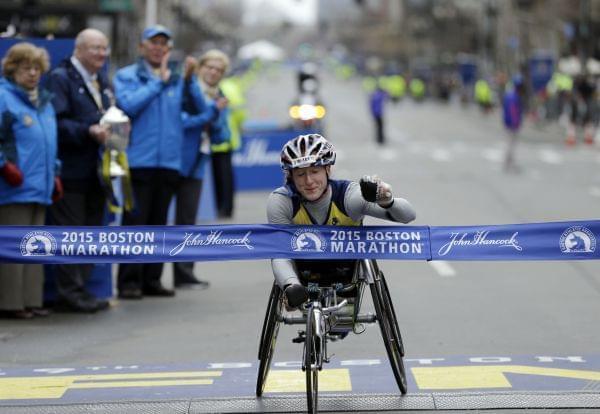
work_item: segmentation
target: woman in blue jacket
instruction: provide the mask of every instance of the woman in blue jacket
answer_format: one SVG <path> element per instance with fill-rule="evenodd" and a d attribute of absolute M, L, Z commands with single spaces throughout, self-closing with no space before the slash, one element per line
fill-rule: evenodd
<path fill-rule="evenodd" d="M 41 74 L 49 69 L 49 59 L 46 50 L 27 43 L 18 43 L 10 48 L 2 61 L 3 77 L 0 81 L 0 225 L 44 225 L 46 207 L 61 196 L 62 186 L 58 177 L 57 144 L 57 130 L 55 114 L 48 92 L 39 89 Z M 0 267 L 0 316 L 29 319 L 35 316 L 44 316 L 49 313 L 43 307 L 43 265 L 2 263 Z M 21 251 L 24 256 L 53 254 L 57 244 L 48 233 L 41 231 L 32 231 L 22 240 Z"/>
<path fill-rule="evenodd" d="M 189 67 L 197 67 L 196 76 L 190 76 L 184 86 L 182 121 L 184 129 L 184 138 L 182 144 L 182 164 L 179 172 L 180 180 L 176 196 L 176 225 L 195 225 L 206 164 L 211 156 L 210 152 L 211 144 L 220 144 L 228 140 L 230 135 L 227 123 L 228 111 L 226 99 L 218 88 L 218 83 L 229 66 L 229 59 L 223 52 L 216 50 L 210 50 L 201 56 L 197 65 L 189 63 Z M 194 262 L 176 262 L 174 266 L 174 283 L 175 287 L 193 286 L 204 288 L 208 287 L 208 282 L 197 278 L 193 271 Z M 205 101 L 205 107 L 198 107 L 197 102 Z"/>

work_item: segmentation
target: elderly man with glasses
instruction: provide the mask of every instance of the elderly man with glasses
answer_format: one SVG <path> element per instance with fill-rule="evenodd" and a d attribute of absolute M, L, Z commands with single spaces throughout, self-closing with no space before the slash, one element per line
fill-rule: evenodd
<path fill-rule="evenodd" d="M 98 226 L 103 224 L 106 202 L 104 192 L 97 172 L 100 149 L 109 137 L 108 128 L 100 125 L 99 121 L 110 105 L 112 95 L 109 81 L 103 68 L 110 53 L 108 38 L 96 29 L 86 28 L 77 35 L 73 55 L 65 60 L 50 74 L 48 85 L 53 94 L 52 102 L 56 111 L 58 130 L 58 157 L 62 163 L 62 178 L 64 186 L 64 197 L 50 207 L 49 216 L 51 224 L 67 226 Z M 55 265 L 55 278 L 57 290 L 56 310 L 83 313 L 91 313 L 108 308 L 108 301 L 94 297 L 86 288 L 86 283 L 90 276 L 93 268 L 92 264 Z"/>

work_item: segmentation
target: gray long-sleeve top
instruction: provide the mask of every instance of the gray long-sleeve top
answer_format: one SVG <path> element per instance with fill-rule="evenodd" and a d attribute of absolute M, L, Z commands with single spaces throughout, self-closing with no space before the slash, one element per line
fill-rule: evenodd
<path fill-rule="evenodd" d="M 361 221 L 366 216 L 407 224 L 416 218 L 416 212 L 410 203 L 402 198 L 394 198 L 392 206 L 386 209 L 375 203 L 366 201 L 362 196 L 359 184 L 352 181 L 348 186 L 344 198 L 344 207 L 349 217 L 355 221 Z M 267 219 L 270 224 L 293 224 L 293 208 L 291 198 L 285 195 L 286 189 L 280 188 L 270 194 L 267 204 Z M 300 283 L 292 259 L 272 259 L 272 267 L 275 278 L 278 284 L 282 289 L 290 283 Z M 319 224 L 326 223 L 332 196 L 331 186 L 329 186 L 325 195 L 315 202 L 304 201 L 303 205 L 308 212 Z"/>

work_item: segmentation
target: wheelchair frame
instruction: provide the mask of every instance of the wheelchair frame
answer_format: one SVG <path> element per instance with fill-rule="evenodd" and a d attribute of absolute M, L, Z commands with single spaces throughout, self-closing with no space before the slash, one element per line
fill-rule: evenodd
<path fill-rule="evenodd" d="M 342 333 L 352 331 L 357 324 L 378 322 L 390 364 L 397 384 L 402 395 L 407 392 L 406 374 L 403 361 L 404 348 L 395 312 L 385 277 L 379 268 L 376 261 L 371 259 L 360 259 L 355 262 L 352 280 L 348 285 L 335 284 L 328 286 L 308 283 L 309 299 L 302 307 L 302 316 L 289 315 L 284 310 L 283 293 L 275 282 L 272 287 L 261 334 L 258 355 L 259 365 L 256 389 L 257 398 L 262 396 L 270 368 L 278 334 L 281 323 L 288 324 L 302 324 L 307 327 L 300 339 L 304 343 L 302 369 L 306 374 L 306 387 L 308 412 L 317 413 L 318 391 L 318 373 L 329 359 L 327 352 L 327 341 Z M 362 295 L 365 285 L 369 285 L 376 315 L 370 313 L 360 313 Z M 339 300 L 341 294 L 351 291 L 355 289 L 353 316 L 340 314 L 347 304 L 347 299 Z"/>

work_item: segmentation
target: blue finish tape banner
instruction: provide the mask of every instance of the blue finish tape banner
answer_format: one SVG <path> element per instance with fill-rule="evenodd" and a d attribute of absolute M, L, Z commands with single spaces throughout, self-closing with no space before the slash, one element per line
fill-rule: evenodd
<path fill-rule="evenodd" d="M 212 226 L 155 226 L 115 227 L 69 227 L 47 226 L 42 227 L 14 226 L 0 227 L 0 261 L 31 263 L 100 263 L 201 261 L 218 260 L 250 260 L 275 258 L 330 259 L 369 258 L 403 260 L 426 260 L 430 258 L 429 227 L 389 226 L 361 227 L 254 225 L 218 225 Z"/>
<path fill-rule="evenodd" d="M 107 227 L 8 226 L 0 227 L 0 262 L 46 263 L 100 263 L 201 261 L 218 260 L 251 260 L 277 258 L 308 259 L 352 259 L 365 258 L 399 260 L 581 260 L 600 259 L 600 249 L 596 246 L 600 233 L 600 221 L 565 222 L 461 227 L 397 226 L 366 226 L 362 227 L 251 225 Z"/>
<path fill-rule="evenodd" d="M 600 236 L 600 221 L 578 221 L 574 222 L 565 222 L 501 225 L 458 227 L 430 227 L 430 239 L 432 251 L 432 260 L 470 260 L 579 260 L 600 259 L 600 249 L 596 247 L 596 242 Z"/>

